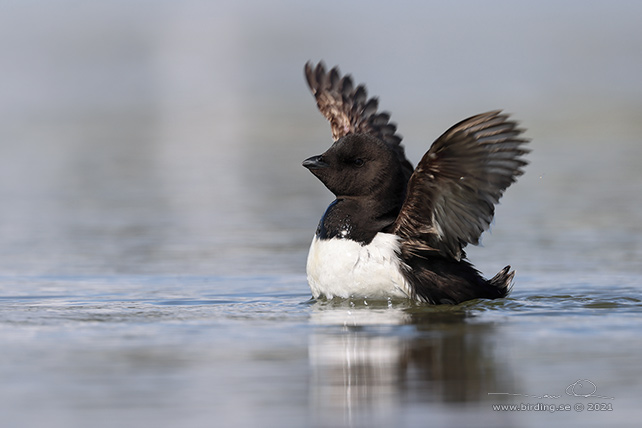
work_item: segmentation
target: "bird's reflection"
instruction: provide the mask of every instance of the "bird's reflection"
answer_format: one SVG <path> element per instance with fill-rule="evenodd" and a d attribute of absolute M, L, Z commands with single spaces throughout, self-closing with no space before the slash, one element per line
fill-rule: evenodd
<path fill-rule="evenodd" d="M 311 387 L 311 404 L 317 416 L 340 418 L 345 422 L 367 415 L 377 418 L 378 423 L 385 422 L 386 415 L 398 415 L 400 410 L 427 404 L 442 406 L 475 402 L 487 397 L 487 393 L 512 384 L 511 377 L 494 352 L 493 343 L 494 329 L 492 324 L 475 321 L 466 306 L 423 307 L 412 305 L 382 304 L 378 307 L 354 302 L 316 302 L 312 309 L 311 322 L 317 326 L 315 333 L 310 336 L 309 353 L 312 372 Z"/>

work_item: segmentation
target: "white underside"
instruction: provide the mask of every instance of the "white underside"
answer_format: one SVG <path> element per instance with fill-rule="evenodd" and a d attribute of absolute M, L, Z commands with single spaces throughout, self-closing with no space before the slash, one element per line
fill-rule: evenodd
<path fill-rule="evenodd" d="M 409 285 L 401 273 L 400 269 L 401 261 L 398 255 L 399 239 L 395 234 L 378 233 L 370 244 L 363 246 L 357 242 L 348 239 L 334 238 L 327 240 L 321 240 L 315 236 L 311 245 L 307 261 L 307 278 L 314 297 L 324 296 L 329 299 L 336 297 L 345 298 L 367 298 L 376 299 L 399 298 L 409 298 L 413 296 Z"/>

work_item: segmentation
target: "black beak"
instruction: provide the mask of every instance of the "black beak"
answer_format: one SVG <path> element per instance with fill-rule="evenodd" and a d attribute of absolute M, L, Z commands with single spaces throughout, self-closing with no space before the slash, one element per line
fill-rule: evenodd
<path fill-rule="evenodd" d="M 320 169 L 323 168 L 327 168 L 329 165 L 324 161 L 322 156 L 320 155 L 318 156 L 314 156 L 307 159 L 303 161 L 302 165 L 310 170 Z"/>

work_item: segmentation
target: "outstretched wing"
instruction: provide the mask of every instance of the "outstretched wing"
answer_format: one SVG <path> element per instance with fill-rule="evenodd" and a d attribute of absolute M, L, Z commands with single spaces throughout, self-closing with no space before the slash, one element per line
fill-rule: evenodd
<path fill-rule="evenodd" d="M 460 260 L 463 254 L 463 248 L 468 244 L 478 244 L 481 233 L 488 228 L 494 215 L 494 207 L 507 187 L 523 172 L 521 168 L 528 163 L 521 157 L 530 151 L 522 146 L 529 141 L 519 137 L 523 130 L 518 128 L 515 122 L 508 120 L 508 115 L 493 111 L 471 117 L 453 126 L 435 141 L 419 163 L 409 182 L 407 196 L 400 213 L 393 226 L 393 232 L 402 237 L 401 248 L 404 255 L 419 255 L 426 252 L 438 253 L 444 256 Z"/>
<path fill-rule="evenodd" d="M 350 133 L 362 133 L 372 135 L 391 145 L 399 145 L 403 137 L 396 134 L 396 124 L 389 122 L 391 116 L 386 112 L 377 113 L 378 105 L 378 99 L 374 97 L 368 99 L 367 92 L 365 85 L 361 84 L 355 87 L 351 75 L 342 76 L 337 66 L 326 72 L 324 63 L 320 61 L 314 69 L 309 61 L 305 66 L 305 74 L 308 85 L 316 99 L 319 110 L 331 123 L 333 139 L 336 140 Z"/>

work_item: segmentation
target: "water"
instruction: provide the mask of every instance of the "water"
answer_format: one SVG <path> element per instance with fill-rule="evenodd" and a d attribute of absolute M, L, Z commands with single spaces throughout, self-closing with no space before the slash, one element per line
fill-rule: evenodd
<path fill-rule="evenodd" d="M 452 426 L 632 426 L 639 417 L 642 294 L 641 131 L 642 106 L 640 5 L 631 1 L 612 4 L 569 2 L 515 7 L 508 3 L 452 5 L 411 4 L 389 10 L 358 2 L 335 9 L 284 1 L 272 3 L 120 2 L 91 6 L 61 2 L 1 6 L 0 197 L 0 404 L 3 427 L 170 426 Z M 331 196 L 299 163 L 326 149 L 330 130 L 316 111 L 302 79 L 302 64 L 322 57 L 366 82 L 399 124 L 410 159 L 416 162 L 434 137 L 464 116 L 503 106 L 522 121 L 533 141 L 526 174 L 505 195 L 482 248 L 469 248 L 470 259 L 489 277 L 509 263 L 518 271 L 512 296 L 499 301 L 475 301 L 452 307 L 427 307 L 401 302 L 311 302 L 304 271 L 308 242 Z M 372 27 L 394 22 L 406 31 L 379 31 Z M 526 410 L 493 410 L 494 405 L 524 405 Z M 491 46 L 501 46 L 505 56 L 497 58 Z M 466 31 L 452 34 L 453 23 Z"/>
<path fill-rule="evenodd" d="M 391 425 L 414 426 L 428 420 L 441 424 L 467 424 L 475 422 L 490 426 L 532 426 L 550 418 L 550 412 L 494 412 L 491 405 L 510 403 L 570 405 L 597 403 L 611 404 L 612 412 L 556 412 L 555 421 L 599 426 L 609 422 L 624 427 L 635 410 L 640 381 L 630 375 L 638 371 L 641 345 L 638 339 L 642 298 L 637 277 L 601 277 L 602 291 L 596 287 L 597 278 L 586 284 L 569 277 L 524 278 L 511 297 L 501 301 L 470 302 L 456 307 L 428 307 L 402 303 L 346 302 L 310 302 L 303 277 L 106 277 L 4 277 L 1 303 L 3 343 L 0 396 L 7 426 L 81 426 L 90 421 L 96 426 L 222 426 L 337 426 Z M 565 396 L 566 387 L 581 378 L 597 384 L 599 394 L 613 399 Z M 556 400 L 531 398 L 545 394 L 562 396 Z M 532 397 L 506 397 L 489 393 L 525 394 Z"/>

